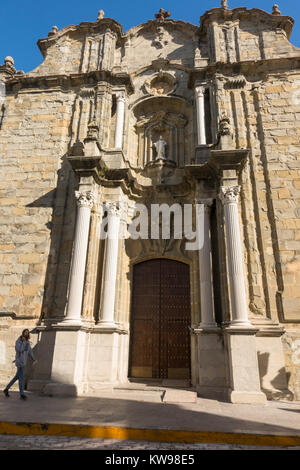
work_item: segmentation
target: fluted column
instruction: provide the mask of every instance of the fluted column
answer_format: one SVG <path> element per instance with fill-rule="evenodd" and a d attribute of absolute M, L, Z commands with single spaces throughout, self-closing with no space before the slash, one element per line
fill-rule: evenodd
<path fill-rule="evenodd" d="M 125 104 L 125 93 L 123 92 L 118 92 L 116 95 L 117 103 L 116 116 L 116 120 L 115 141 L 115 148 L 122 148 L 123 146 L 123 134 L 124 126 Z"/>
<path fill-rule="evenodd" d="M 231 303 L 232 315 L 231 324 L 232 326 L 251 327 L 248 317 L 248 312 L 245 285 L 243 258 L 243 254 L 240 233 L 238 205 L 240 190 L 240 186 L 233 187 L 221 187 L 220 198 L 224 206 L 224 211 L 226 231 L 226 242 L 228 258 L 228 265 L 230 284 Z"/>
<path fill-rule="evenodd" d="M 91 210 L 95 202 L 94 195 L 90 192 L 84 192 L 76 191 L 75 196 L 77 200 L 78 209 L 76 222 L 74 246 L 70 278 L 68 302 L 66 316 L 63 323 L 78 325 L 81 325 L 81 314 L 83 293 L 88 244 Z"/>
<path fill-rule="evenodd" d="M 211 239 L 210 218 L 210 213 L 213 200 L 206 200 L 197 202 L 201 205 L 199 226 L 202 231 L 201 238 L 203 240 L 199 252 L 199 262 L 200 284 L 201 319 L 200 328 L 206 329 L 213 329 L 217 327 L 215 319 L 215 314 L 213 294 L 212 269 Z"/>
<path fill-rule="evenodd" d="M 105 327 L 115 327 L 114 315 L 114 311 L 116 291 L 116 283 L 117 275 L 118 257 L 120 222 L 121 211 L 117 202 L 105 203 L 105 210 L 107 211 L 108 225 L 108 230 L 106 244 L 105 266 L 104 271 L 103 294 L 102 311 L 100 324 Z"/>
<path fill-rule="evenodd" d="M 195 88 L 196 101 L 197 113 L 197 129 L 198 141 L 198 145 L 206 145 L 206 139 L 205 118 L 205 112 L 204 95 L 205 89 L 203 86 L 199 86 Z"/>

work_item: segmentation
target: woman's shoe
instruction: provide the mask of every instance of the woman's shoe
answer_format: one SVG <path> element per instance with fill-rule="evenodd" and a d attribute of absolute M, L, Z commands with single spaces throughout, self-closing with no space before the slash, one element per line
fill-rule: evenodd
<path fill-rule="evenodd" d="M 27 399 L 27 396 L 23 395 L 20 395 L 20 399 L 25 400 Z"/>
<path fill-rule="evenodd" d="M 3 392 L 7 398 L 8 396 L 9 398 L 9 393 L 7 389 L 3 390 Z"/>

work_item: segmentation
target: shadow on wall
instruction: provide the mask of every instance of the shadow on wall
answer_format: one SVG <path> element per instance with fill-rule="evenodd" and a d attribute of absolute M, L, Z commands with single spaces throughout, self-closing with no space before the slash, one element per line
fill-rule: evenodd
<path fill-rule="evenodd" d="M 283 399 L 293 401 L 294 397 L 293 393 L 288 389 L 290 378 L 290 373 L 286 371 L 284 367 L 278 370 L 277 375 L 276 374 L 272 380 L 268 377 L 270 353 L 262 353 L 258 351 L 258 361 L 260 376 L 261 389 L 266 395 L 269 400 L 279 400 Z M 270 387 L 266 389 L 266 385 L 269 381 Z"/>
<path fill-rule="evenodd" d="M 35 380 L 48 382 L 50 380 L 51 374 L 54 350 L 55 340 L 55 332 L 48 332 L 45 334 L 44 332 L 40 332 L 35 329 L 30 331 L 31 335 L 36 334 L 38 335 L 37 342 L 35 346 L 32 349 L 34 356 L 37 362 L 34 366 L 31 359 L 29 357 L 26 365 L 24 373 L 24 390 L 28 390 L 28 386 L 30 381 Z"/>
<path fill-rule="evenodd" d="M 26 206 L 36 208 L 53 208 L 52 219 L 46 225 L 47 229 L 51 230 L 50 239 L 50 247 L 47 264 L 44 287 L 44 293 L 40 321 L 51 317 L 59 318 L 63 317 L 67 299 L 67 291 L 73 244 L 73 239 L 76 211 L 74 192 L 77 186 L 76 178 L 72 171 L 69 163 L 64 155 L 61 160 L 61 167 L 57 173 L 57 187 Z"/>

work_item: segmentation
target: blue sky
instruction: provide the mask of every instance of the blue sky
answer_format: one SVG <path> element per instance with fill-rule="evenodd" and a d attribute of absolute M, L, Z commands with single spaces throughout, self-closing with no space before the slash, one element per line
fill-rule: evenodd
<path fill-rule="evenodd" d="M 198 25 L 200 16 L 207 10 L 220 6 L 222 0 L 191 0 L 187 1 L 177 0 L 154 0 L 150 2 L 137 0 L 114 0 L 85 0 L 52 0 L 46 3 L 40 0 L 21 0 L 7 1 L 2 0 L 0 7 L 0 63 L 3 63 L 5 57 L 9 55 L 15 59 L 15 65 L 18 70 L 30 71 L 42 62 L 42 57 L 36 43 L 39 38 L 46 37 L 54 24 L 60 29 L 71 24 L 78 24 L 84 21 L 96 21 L 98 12 L 102 8 L 105 12 L 105 16 L 113 18 L 123 25 L 124 32 L 133 26 L 154 18 L 154 14 L 161 8 L 170 10 L 172 18 L 179 19 Z M 278 5 L 283 15 L 291 15 L 295 20 L 295 26 L 291 40 L 294 45 L 300 47 L 300 3 L 295 0 L 286 0 Z M 230 8 L 242 7 L 263 9 L 271 13 L 275 0 L 228 0 Z"/>

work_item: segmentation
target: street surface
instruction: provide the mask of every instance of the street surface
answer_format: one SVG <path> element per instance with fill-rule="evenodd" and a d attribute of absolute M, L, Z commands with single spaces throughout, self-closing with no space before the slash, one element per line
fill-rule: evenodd
<path fill-rule="evenodd" d="M 291 450 L 300 450 L 300 447 L 260 447 L 236 445 L 206 444 L 195 444 L 161 443 L 138 441 L 117 440 L 109 439 L 98 439 L 67 437 L 45 436 L 26 436 L 0 435 L 0 450 L 104 450 L 108 451 L 113 450 L 157 450 L 161 451 L 166 450 L 184 450 L 188 451 L 211 450 L 276 450 L 280 449 Z"/>

